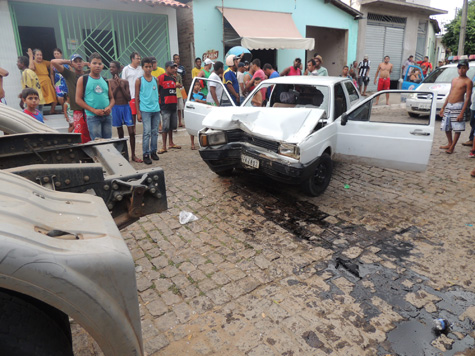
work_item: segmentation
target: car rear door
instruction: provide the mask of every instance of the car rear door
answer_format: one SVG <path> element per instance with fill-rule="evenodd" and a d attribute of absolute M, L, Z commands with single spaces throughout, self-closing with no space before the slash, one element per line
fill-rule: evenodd
<path fill-rule="evenodd" d="M 203 129 L 202 123 L 205 116 L 217 106 L 196 101 L 194 96 L 193 89 L 196 82 L 199 81 L 201 88 L 208 87 L 208 82 L 213 82 L 222 87 L 223 93 L 220 99 L 220 106 L 234 106 L 233 101 L 229 97 L 227 90 L 225 88 L 223 83 L 205 78 L 199 77 L 195 77 L 192 82 L 189 92 L 188 99 L 185 105 L 184 114 L 185 125 L 187 130 L 190 135 L 197 136 L 199 130 Z M 204 99 L 206 102 L 206 95 Z"/>
<path fill-rule="evenodd" d="M 407 93 L 410 91 L 384 91 L 376 94 L 354 106 L 334 122 L 338 125 L 337 131 L 336 158 L 347 161 L 381 167 L 415 171 L 424 171 L 427 166 L 434 136 L 434 128 L 436 112 L 436 103 L 434 92 L 421 92 L 431 97 L 431 107 L 430 116 L 426 119 L 409 117 L 404 107 L 399 104 L 385 105 L 385 94 L 396 95 Z M 380 105 L 375 105 L 375 98 L 380 95 Z"/>

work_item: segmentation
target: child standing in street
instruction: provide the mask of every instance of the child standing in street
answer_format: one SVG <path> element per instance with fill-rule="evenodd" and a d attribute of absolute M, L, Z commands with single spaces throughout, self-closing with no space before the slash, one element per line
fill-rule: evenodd
<path fill-rule="evenodd" d="M 152 74 L 152 58 L 148 57 L 142 58 L 142 68 L 145 74 L 141 77 L 136 79 L 135 88 L 135 101 L 138 121 L 143 123 L 143 162 L 148 165 L 152 164 L 152 160 L 160 160 L 157 154 L 158 128 L 160 117 L 159 92 L 157 79 Z"/>
<path fill-rule="evenodd" d="M 37 108 L 40 100 L 38 92 L 32 88 L 27 88 L 22 91 L 21 96 L 25 109 L 22 111 L 39 121 L 44 123 L 43 115 L 41 113 Z"/>

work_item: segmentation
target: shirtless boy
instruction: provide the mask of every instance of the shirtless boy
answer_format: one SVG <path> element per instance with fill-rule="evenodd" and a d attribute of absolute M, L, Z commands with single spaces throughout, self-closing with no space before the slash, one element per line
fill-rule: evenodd
<path fill-rule="evenodd" d="M 380 63 L 377 70 L 375 77 L 374 84 L 376 84 L 379 73 L 379 79 L 378 84 L 377 91 L 386 90 L 390 90 L 390 76 L 393 68 L 393 64 L 389 63 L 390 57 L 385 55 L 384 62 Z M 389 105 L 389 93 L 386 93 L 386 105 Z M 380 96 L 377 96 L 375 105 L 378 105 Z"/>
<path fill-rule="evenodd" d="M 473 85 L 471 79 L 466 76 L 466 74 L 469 68 L 469 64 L 467 60 L 460 60 L 457 66 L 459 75 L 460 76 L 452 80 L 451 89 L 444 104 L 441 109 L 439 114 L 442 118 L 441 130 L 445 131 L 447 136 L 448 144 L 440 147 L 441 149 L 445 149 L 447 154 L 452 154 L 462 131 L 465 131 L 465 127 L 464 114 L 470 101 Z M 454 132 L 454 136 L 452 139 L 452 129 Z M 468 99 L 464 101 L 464 96 Z"/>
<path fill-rule="evenodd" d="M 129 137 L 132 156 L 133 161 L 141 163 L 143 161 L 135 155 L 135 126 L 133 120 L 131 109 L 129 105 L 131 98 L 128 81 L 119 77 L 121 66 L 120 62 L 114 61 L 110 62 L 110 72 L 113 78 L 108 80 L 115 100 L 115 105 L 112 109 L 112 126 L 117 128 L 119 138 L 124 138 L 123 124 L 127 126 Z"/>

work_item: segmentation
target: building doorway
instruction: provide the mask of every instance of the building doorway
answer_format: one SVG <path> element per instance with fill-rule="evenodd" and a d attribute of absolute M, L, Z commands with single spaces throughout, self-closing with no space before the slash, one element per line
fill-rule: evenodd
<path fill-rule="evenodd" d="M 54 59 L 53 54 L 53 49 L 57 47 L 55 33 L 54 28 L 50 27 L 18 26 L 19 38 L 20 36 L 21 51 L 22 55 L 28 56 L 27 53 L 28 48 L 35 49 L 40 49 L 43 54 L 43 59 L 48 60 Z"/>
<path fill-rule="evenodd" d="M 315 38 L 315 49 L 312 51 L 307 51 L 306 56 L 307 60 L 313 58 L 315 53 L 318 53 L 323 59 L 323 66 L 327 69 L 330 76 L 337 76 L 341 74 L 343 66 L 348 65 L 347 61 L 348 51 L 348 30 L 313 26 L 306 26 L 306 38 Z"/>

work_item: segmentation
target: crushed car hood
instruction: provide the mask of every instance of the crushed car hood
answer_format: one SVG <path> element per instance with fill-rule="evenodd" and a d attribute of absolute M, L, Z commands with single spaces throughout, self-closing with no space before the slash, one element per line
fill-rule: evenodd
<path fill-rule="evenodd" d="M 309 108 L 264 108 L 242 107 L 224 107 L 222 108 L 216 108 L 209 113 L 203 121 L 203 127 L 221 130 L 225 130 L 240 129 L 250 134 L 268 139 L 292 143 L 299 143 L 306 137 L 313 132 L 320 118 L 325 115 L 325 111 L 321 109 Z"/>

